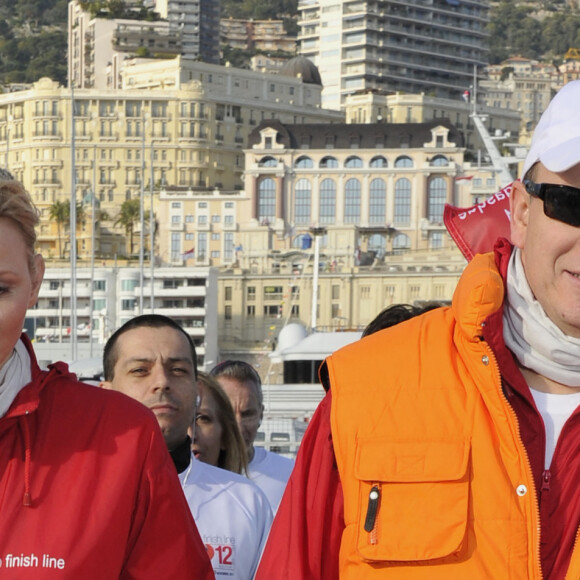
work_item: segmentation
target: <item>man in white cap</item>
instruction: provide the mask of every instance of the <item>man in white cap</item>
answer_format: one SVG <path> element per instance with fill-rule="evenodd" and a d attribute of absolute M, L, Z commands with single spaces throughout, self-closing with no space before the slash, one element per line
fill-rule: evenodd
<path fill-rule="evenodd" d="M 543 579 L 580 579 L 580 542 L 576 542 L 580 523 L 580 226 L 580 81 L 573 81 L 556 95 L 537 126 L 521 177 L 514 185 L 511 201 L 511 241 L 498 239 L 493 253 L 476 255 L 463 272 L 449 308 L 441 308 L 367 337 L 327 358 L 320 377 L 329 391 L 308 428 L 256 578 L 299 579 Z"/>

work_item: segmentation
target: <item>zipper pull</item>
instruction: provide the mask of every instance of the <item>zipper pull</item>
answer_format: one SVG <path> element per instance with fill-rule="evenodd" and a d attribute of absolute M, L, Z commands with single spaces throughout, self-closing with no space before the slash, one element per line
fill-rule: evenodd
<path fill-rule="evenodd" d="M 550 491 L 550 484 L 551 474 L 550 470 L 544 470 L 542 474 L 542 483 L 541 492 L 546 492 Z"/>
<path fill-rule="evenodd" d="M 369 494 L 369 498 L 367 512 L 364 527 L 365 531 L 370 533 L 375 527 L 376 518 L 380 496 L 380 490 L 378 486 L 374 485 L 371 489 Z"/>

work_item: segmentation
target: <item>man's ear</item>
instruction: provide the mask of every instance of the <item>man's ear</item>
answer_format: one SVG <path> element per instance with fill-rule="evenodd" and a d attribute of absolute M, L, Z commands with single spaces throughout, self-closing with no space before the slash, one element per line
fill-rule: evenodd
<path fill-rule="evenodd" d="M 523 248 L 526 236 L 531 202 L 531 195 L 526 191 L 522 181 L 515 181 L 510 198 L 510 230 L 512 243 L 519 248 Z"/>
<path fill-rule="evenodd" d="M 99 387 L 104 389 L 111 390 L 113 389 L 111 381 L 102 381 L 99 383 Z"/>

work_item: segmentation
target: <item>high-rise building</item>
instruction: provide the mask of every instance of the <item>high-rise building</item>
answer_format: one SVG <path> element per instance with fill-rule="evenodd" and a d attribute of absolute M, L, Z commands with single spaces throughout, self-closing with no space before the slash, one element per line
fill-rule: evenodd
<path fill-rule="evenodd" d="M 459 98 L 472 82 L 474 66 L 487 65 L 486 28 L 490 4 L 489 0 L 300 0 L 298 8 L 300 13 L 299 52 L 314 61 L 320 71 L 324 87 L 322 106 L 337 109 L 343 105 L 345 96 L 361 90 L 376 89 L 393 92 L 424 93 L 443 98 Z"/>
<path fill-rule="evenodd" d="M 68 83 L 76 88 L 107 88 L 112 89 L 120 87 L 124 60 L 135 56 L 147 58 L 166 58 L 179 55 L 212 64 L 219 64 L 219 0 L 160 0 L 149 7 L 151 15 L 161 19 L 151 20 L 139 19 L 137 12 L 132 12 L 131 3 L 126 1 L 122 19 L 105 14 L 93 14 L 78 0 L 71 0 L 69 4 L 68 21 Z"/>

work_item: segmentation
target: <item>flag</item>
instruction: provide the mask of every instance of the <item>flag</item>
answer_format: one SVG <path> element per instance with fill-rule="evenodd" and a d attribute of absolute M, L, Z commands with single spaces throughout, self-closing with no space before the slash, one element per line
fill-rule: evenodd
<path fill-rule="evenodd" d="M 462 97 L 466 103 L 469 103 L 470 101 L 470 96 L 471 98 L 470 92 L 469 90 L 465 90 L 462 95 Z"/>
<path fill-rule="evenodd" d="M 497 239 L 501 237 L 509 239 L 510 235 L 510 218 L 509 201 L 513 184 L 510 184 L 484 201 L 468 208 L 460 208 L 446 204 L 444 211 L 444 223 L 449 233 L 466 259 L 471 260 L 476 253 L 483 253 L 492 251 Z"/>
<path fill-rule="evenodd" d="M 182 259 L 186 259 L 190 258 L 194 256 L 194 248 L 192 247 L 191 249 L 187 251 L 182 254 Z"/>
<path fill-rule="evenodd" d="M 455 181 L 465 181 L 472 180 L 474 176 L 472 174 L 471 176 L 461 175 L 462 176 L 457 176 L 455 177 Z"/>
<path fill-rule="evenodd" d="M 242 244 L 238 244 L 240 245 L 235 246 L 235 248 L 234 248 L 236 252 L 241 252 L 243 251 L 243 247 Z"/>

